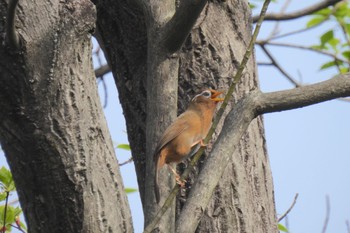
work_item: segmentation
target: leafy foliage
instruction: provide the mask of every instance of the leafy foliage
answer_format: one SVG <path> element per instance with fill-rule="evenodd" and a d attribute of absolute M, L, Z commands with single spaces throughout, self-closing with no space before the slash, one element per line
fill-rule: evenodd
<path fill-rule="evenodd" d="M 5 205 L 0 205 L 0 232 L 11 232 L 12 228 L 13 227 L 14 227 L 23 232 L 27 231 L 26 230 L 26 227 L 23 222 L 21 222 L 19 217 L 22 212 L 21 208 L 19 207 L 15 207 L 8 205 L 8 199 L 11 193 L 15 192 L 16 190 L 13 178 L 11 172 L 6 168 L 1 166 L 0 171 L 0 187 L 1 185 L 0 201 L 5 201 Z"/>
<path fill-rule="evenodd" d="M 320 71 L 329 68 L 334 67 L 338 69 L 339 73 L 344 73 L 349 72 L 350 64 L 350 5 L 347 1 L 342 1 L 337 4 L 333 7 L 329 7 L 321 10 L 313 14 L 313 18 L 305 25 L 309 28 L 320 24 L 326 21 L 330 21 L 335 23 L 335 27 L 323 33 L 320 37 L 320 43 L 316 45 L 312 46 L 312 48 L 329 53 L 334 55 L 332 60 L 320 66 Z"/>

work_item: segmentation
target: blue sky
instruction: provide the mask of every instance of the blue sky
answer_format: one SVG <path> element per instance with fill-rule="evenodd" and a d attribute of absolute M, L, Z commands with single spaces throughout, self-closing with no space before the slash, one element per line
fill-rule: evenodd
<path fill-rule="evenodd" d="M 325 196 L 329 194 L 331 207 L 329 223 L 327 232 L 347 233 L 345 221 L 350 219 L 350 142 L 349 138 L 350 126 L 350 103 L 336 100 L 303 108 L 277 113 L 266 114 L 264 118 L 268 152 L 271 164 L 275 190 L 275 197 L 277 213 L 282 214 L 288 209 L 292 202 L 295 194 L 299 192 L 299 197 L 295 206 L 288 216 L 290 231 L 294 233 L 321 232 L 326 212 Z M 319 71 L 319 67 L 330 59 L 316 53 L 292 49 L 285 49 L 269 47 L 274 55 L 291 76 L 305 84 L 313 83 L 325 80 L 335 74 L 336 70 Z M 115 143 L 128 143 L 126 132 L 125 122 L 111 75 L 106 75 L 105 80 L 107 84 L 108 98 L 108 105 L 105 112 L 112 138 Z M 294 88 L 275 68 L 263 66 L 258 69 L 261 89 L 265 92 Z M 315 29 L 308 33 L 298 35 L 281 40 L 306 45 L 312 45 L 318 42 L 318 36 L 334 25 L 328 24 Z M 143 226 L 142 209 L 138 193 L 128 195 L 133 217 L 135 232 L 142 232 Z M 121 167 L 125 187 L 137 187 L 134 165 L 130 163 Z M 292 31 L 304 27 L 309 18 L 305 18 L 281 23 L 280 28 L 281 32 Z M 286 12 L 304 8 L 319 1 L 301 1 L 293 0 Z M 264 38 L 269 35 L 274 23 L 264 23 L 259 37 Z M 118 149 L 116 152 L 118 160 L 122 162 L 130 158 L 129 152 Z M 256 51 L 258 62 L 267 60 L 258 47 Z M 269 11 L 277 12 L 282 5 L 272 3 Z M 104 92 L 102 85 L 100 84 L 101 101 L 103 102 Z M 4 157 L 0 155 L 0 164 L 6 164 Z"/>

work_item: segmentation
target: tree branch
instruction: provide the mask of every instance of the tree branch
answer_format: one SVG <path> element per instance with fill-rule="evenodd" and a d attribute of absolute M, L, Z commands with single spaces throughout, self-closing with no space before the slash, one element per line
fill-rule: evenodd
<path fill-rule="evenodd" d="M 17 49 L 19 48 L 19 41 L 18 36 L 15 29 L 15 21 L 16 9 L 18 1 L 19 0 L 10 0 L 9 2 L 7 14 L 6 34 L 7 43 L 8 43 L 10 47 Z"/>
<path fill-rule="evenodd" d="M 246 131 L 251 121 L 256 117 L 261 114 L 281 111 L 299 108 L 337 98 L 350 96 L 350 74 L 345 74 L 320 83 L 301 87 L 290 90 L 268 93 L 262 93 L 257 90 L 252 92 L 240 100 L 227 116 L 224 123 L 223 129 L 212 149 L 211 155 L 208 159 L 193 186 L 176 225 L 177 232 L 194 232 L 212 195 L 215 187 L 218 183 L 227 165 L 232 159 L 233 165 L 239 167 L 244 166 L 244 161 L 238 156 L 231 157 L 237 147 L 242 136 Z"/>
<path fill-rule="evenodd" d="M 343 0 L 325 0 L 323 1 L 311 6 L 304 9 L 289 13 L 285 14 L 277 14 L 273 13 L 269 14 L 266 15 L 265 20 L 268 20 L 273 21 L 273 20 L 277 21 L 294 19 L 308 15 L 309 15 L 327 7 L 334 5 Z M 257 22 L 259 16 L 253 16 L 253 21 L 254 23 Z"/>
<path fill-rule="evenodd" d="M 277 221 L 279 222 L 285 218 L 293 208 L 295 205 L 299 194 L 297 192 L 296 194 L 293 201 L 291 205 L 285 213 L 280 217 L 279 217 Z"/>
<path fill-rule="evenodd" d="M 326 195 L 326 215 L 324 220 L 324 224 L 322 229 L 322 233 L 326 233 L 327 228 L 328 226 L 330 214 L 330 200 L 328 195 Z"/>
<path fill-rule="evenodd" d="M 95 74 L 96 78 L 97 78 L 101 77 L 110 72 L 111 72 L 111 70 L 108 64 L 106 64 L 99 67 L 100 68 L 95 69 Z"/>
<path fill-rule="evenodd" d="M 169 53 L 171 54 L 179 50 L 190 32 L 192 28 L 208 0 L 184 0 L 186 1 L 181 1 L 180 5 L 173 17 L 168 23 L 165 28 L 164 37 L 164 44 Z"/>
<path fill-rule="evenodd" d="M 319 53 L 323 55 L 328 56 L 334 59 L 350 65 L 350 62 L 339 57 L 329 52 L 324 51 L 310 47 L 306 46 L 291 44 L 287 43 L 275 42 L 260 41 L 262 40 L 258 41 L 256 41 L 256 44 L 261 45 L 268 45 L 277 46 L 294 48 L 306 50 Z"/>
<path fill-rule="evenodd" d="M 273 66 L 274 66 L 288 79 L 291 83 L 297 87 L 301 86 L 300 85 L 295 79 L 288 74 L 276 60 L 272 55 L 266 48 L 264 44 L 263 46 L 262 43 L 260 46 L 265 53 L 269 58 Z"/>

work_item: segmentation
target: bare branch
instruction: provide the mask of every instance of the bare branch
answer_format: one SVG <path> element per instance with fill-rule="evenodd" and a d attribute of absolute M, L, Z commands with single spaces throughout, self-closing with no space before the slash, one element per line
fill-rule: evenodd
<path fill-rule="evenodd" d="M 310 27 L 307 27 L 293 31 L 278 35 L 273 36 L 275 37 L 270 38 L 270 40 L 274 40 L 289 36 L 304 32 L 312 29 L 322 25 L 325 22 L 321 22 L 321 23 L 314 25 Z"/>
<path fill-rule="evenodd" d="M 96 78 L 97 78 L 101 77 L 110 72 L 111 72 L 111 70 L 108 64 L 106 64 L 99 67 L 100 68 L 95 69 L 95 74 Z"/>
<path fill-rule="evenodd" d="M 291 44 L 288 43 L 274 42 L 260 41 L 262 40 L 258 41 L 257 40 L 256 44 L 263 45 L 270 45 L 277 46 L 294 48 L 306 50 L 322 54 L 323 55 L 328 56 L 334 59 L 350 65 L 350 62 L 339 57 L 329 52 L 325 51 L 306 46 Z"/>
<path fill-rule="evenodd" d="M 346 222 L 347 232 L 350 233 L 350 225 L 349 220 L 346 220 Z"/>
<path fill-rule="evenodd" d="M 106 108 L 108 103 L 108 91 L 106 83 L 102 75 L 98 81 L 102 82 L 103 87 L 104 91 L 104 101 L 103 108 Z"/>
<path fill-rule="evenodd" d="M 17 49 L 19 48 L 19 39 L 15 29 L 15 21 L 16 9 L 18 1 L 19 0 L 10 0 L 9 2 L 7 16 L 6 35 L 7 43 L 8 43 L 10 47 Z"/>
<path fill-rule="evenodd" d="M 350 96 L 350 74 L 345 74 L 320 83 L 301 87 L 290 90 L 268 93 L 262 93 L 257 90 L 252 92 L 240 100 L 227 116 L 224 123 L 223 129 L 217 140 L 214 144 L 211 154 L 208 158 L 203 168 L 191 189 L 188 199 L 183 208 L 180 216 L 177 222 L 177 232 L 182 232 L 181 229 L 192 229 L 200 219 L 211 197 L 215 187 L 219 181 L 227 165 L 232 161 L 236 167 L 245 166 L 240 156 L 232 156 L 236 149 L 242 136 L 246 131 L 251 121 L 256 117 L 261 114 L 281 111 L 299 108 L 337 98 Z"/>
<path fill-rule="evenodd" d="M 277 221 L 279 222 L 285 218 L 293 208 L 295 205 L 298 197 L 298 193 L 297 192 L 292 203 L 288 210 L 280 217 L 279 217 Z"/>
<path fill-rule="evenodd" d="M 133 160 L 133 159 L 131 156 L 129 159 L 124 162 L 120 163 L 119 162 L 119 166 L 123 166 L 124 165 L 132 162 Z"/>
<path fill-rule="evenodd" d="M 266 15 L 265 20 L 275 21 L 288 20 L 294 19 L 308 15 L 309 15 L 327 7 L 334 5 L 339 2 L 343 1 L 345 0 L 325 0 L 309 7 L 293 12 L 285 14 L 273 14 L 275 13 L 268 14 Z M 258 16 L 253 16 L 253 20 L 254 24 L 258 19 Z"/>
<path fill-rule="evenodd" d="M 323 230 L 322 228 L 322 233 L 326 233 L 326 232 L 328 225 L 330 213 L 330 200 L 328 195 L 326 195 L 326 215 L 324 221 Z"/>
<path fill-rule="evenodd" d="M 343 97 L 347 97 L 350 96 L 350 73 L 346 73 L 348 74 L 339 75 L 329 80 L 319 83 L 311 85 L 299 87 L 291 90 L 281 91 L 263 94 L 258 98 L 261 98 L 257 104 L 257 111 L 258 115 L 262 114 L 293 109 L 303 107 L 322 102 Z"/>
<path fill-rule="evenodd" d="M 164 34 L 164 43 L 169 53 L 171 54 L 179 50 L 187 37 L 208 0 L 189 0 L 187 1 L 181 1 L 180 5 L 173 17 L 166 26 Z"/>
<path fill-rule="evenodd" d="M 271 34 L 267 37 L 268 39 L 266 40 L 269 40 L 275 37 L 279 32 L 279 26 L 280 22 L 278 21 L 277 20 L 274 26 L 274 27 L 270 33 Z M 291 1 L 292 0 L 286 0 L 282 7 L 280 11 L 280 14 L 283 14 L 285 12 Z"/>
<path fill-rule="evenodd" d="M 288 74 L 276 60 L 272 55 L 266 48 L 264 45 L 260 45 L 262 49 L 269 58 L 271 61 L 272 65 L 276 67 L 291 83 L 297 87 L 301 86 L 300 85 L 297 81 Z"/>
<path fill-rule="evenodd" d="M 257 62 L 257 65 L 262 66 L 271 66 L 274 64 L 270 62 Z"/>

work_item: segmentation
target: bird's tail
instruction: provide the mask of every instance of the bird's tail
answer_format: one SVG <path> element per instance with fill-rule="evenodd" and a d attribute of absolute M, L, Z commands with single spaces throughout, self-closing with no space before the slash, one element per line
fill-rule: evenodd
<path fill-rule="evenodd" d="M 164 165 L 165 164 L 165 160 L 164 151 L 161 151 L 160 153 L 155 156 L 154 155 L 155 167 L 154 184 L 154 190 L 157 203 L 159 203 L 160 199 L 159 180 L 158 182 L 159 171 Z"/>
<path fill-rule="evenodd" d="M 158 167 L 157 169 L 158 162 L 156 162 L 155 167 L 154 183 L 154 190 L 157 204 L 158 202 L 159 204 L 160 198 L 160 194 L 158 182 Z"/>

